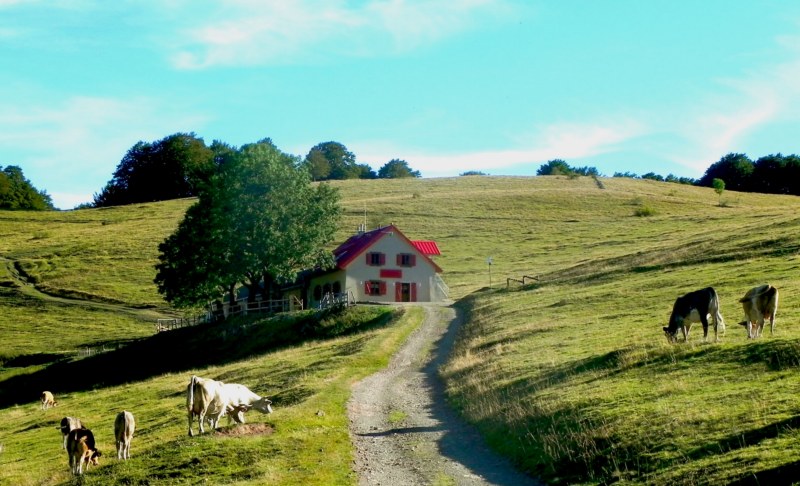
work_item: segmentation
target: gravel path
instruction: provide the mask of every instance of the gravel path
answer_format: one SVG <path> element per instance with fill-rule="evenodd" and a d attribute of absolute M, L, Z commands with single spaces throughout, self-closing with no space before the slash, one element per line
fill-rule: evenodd
<path fill-rule="evenodd" d="M 361 485 L 399 486 L 436 484 L 449 485 L 512 485 L 541 484 L 515 471 L 508 461 L 490 451 L 477 431 L 463 422 L 447 407 L 437 370 L 444 362 L 452 346 L 460 321 L 453 308 L 426 304 L 424 322 L 392 359 L 387 369 L 368 377 L 355 385 L 348 407 L 351 435 L 356 448 L 355 468 Z"/>

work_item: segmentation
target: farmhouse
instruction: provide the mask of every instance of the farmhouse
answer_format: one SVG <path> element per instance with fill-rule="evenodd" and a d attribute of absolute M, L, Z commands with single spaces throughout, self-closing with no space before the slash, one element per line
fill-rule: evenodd
<path fill-rule="evenodd" d="M 437 302 L 447 298 L 447 288 L 438 274 L 443 271 L 431 258 L 441 254 L 435 241 L 411 241 L 394 224 L 368 231 L 362 228 L 333 251 L 335 266 L 329 271 L 312 274 L 307 282 L 306 293 L 308 307 L 317 307 L 326 296 L 335 295 L 344 297 L 357 302 Z"/>

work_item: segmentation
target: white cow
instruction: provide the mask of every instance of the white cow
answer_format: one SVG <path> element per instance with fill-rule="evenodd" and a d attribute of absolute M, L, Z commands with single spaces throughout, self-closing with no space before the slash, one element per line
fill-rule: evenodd
<path fill-rule="evenodd" d="M 130 447 L 135 428 L 135 420 L 133 414 L 127 411 L 121 411 L 116 417 L 114 424 L 114 432 L 116 441 L 117 457 L 119 459 L 130 459 Z"/>
<path fill-rule="evenodd" d="M 63 436 L 63 448 L 66 449 L 67 447 L 67 436 L 72 430 L 76 429 L 83 428 L 83 426 L 80 419 L 72 417 L 64 417 L 61 421 L 59 428 Z"/>
<path fill-rule="evenodd" d="M 761 336 L 766 319 L 769 319 L 771 335 L 774 334 L 775 322 L 775 318 L 778 306 L 779 293 L 777 289 L 769 284 L 759 286 L 755 287 L 748 291 L 740 301 L 742 303 L 745 316 L 744 319 L 740 324 L 746 328 L 749 338 L 756 338 Z"/>
<path fill-rule="evenodd" d="M 219 381 L 192 376 L 187 389 L 188 435 L 194 436 L 192 428 L 194 417 L 198 417 L 200 434 L 204 433 L 204 423 L 207 418 L 211 427 L 215 429 L 220 418 L 227 414 L 238 423 L 244 423 L 243 413 L 253 407 L 263 413 L 272 413 L 271 401 L 254 393 L 244 386 L 239 384 L 226 384 Z"/>
<path fill-rule="evenodd" d="M 41 410 L 45 410 L 51 407 L 54 407 L 58 405 L 58 403 L 55 399 L 53 394 L 49 391 L 43 391 L 40 397 L 41 405 Z"/>

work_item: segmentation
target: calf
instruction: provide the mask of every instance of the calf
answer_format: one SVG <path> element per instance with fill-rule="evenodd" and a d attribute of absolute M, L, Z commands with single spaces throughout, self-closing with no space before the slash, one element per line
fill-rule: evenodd
<path fill-rule="evenodd" d="M 43 391 L 40 398 L 41 402 L 41 410 L 45 410 L 51 407 L 54 407 L 58 405 L 58 402 L 54 398 L 53 394 L 49 391 Z"/>
<path fill-rule="evenodd" d="M 688 341 L 688 336 L 693 322 L 702 322 L 705 341 L 707 339 L 708 329 L 708 316 L 711 315 L 714 323 L 715 341 L 718 341 L 718 328 L 725 330 L 724 322 L 719 310 L 719 301 L 716 291 L 711 287 L 688 293 L 676 299 L 669 321 L 668 327 L 663 327 L 667 340 L 672 343 L 677 341 L 677 330 L 682 330 L 684 342 Z"/>
<path fill-rule="evenodd" d="M 64 417 L 61 421 L 60 426 L 60 430 L 63 436 L 63 449 L 67 449 L 67 437 L 70 432 L 75 429 L 83 428 L 81 421 L 77 418 L 69 417 Z"/>
<path fill-rule="evenodd" d="M 67 450 L 71 472 L 75 475 L 82 475 L 85 463 L 87 470 L 90 463 L 96 466 L 99 464 L 99 457 L 101 457 L 101 452 L 96 448 L 94 436 L 91 430 L 84 428 L 78 428 L 69 432 L 67 438 Z"/>
<path fill-rule="evenodd" d="M 769 319 L 771 328 L 771 336 L 774 332 L 775 318 L 778 306 L 779 291 L 771 285 L 766 284 L 750 289 L 739 302 L 742 303 L 745 316 L 744 319 L 740 324 L 746 328 L 748 337 L 752 339 L 761 336 L 766 319 Z"/>
<path fill-rule="evenodd" d="M 129 411 L 121 411 L 116 417 L 114 425 L 114 432 L 116 440 L 117 458 L 120 459 L 130 459 L 130 448 L 135 426 L 134 416 Z"/>

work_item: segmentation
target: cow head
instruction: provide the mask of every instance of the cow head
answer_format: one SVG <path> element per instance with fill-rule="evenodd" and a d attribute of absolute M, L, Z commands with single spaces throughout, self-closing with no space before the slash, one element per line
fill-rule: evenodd
<path fill-rule="evenodd" d="M 263 413 L 272 413 L 273 411 L 271 407 L 271 402 L 268 398 L 263 397 L 252 403 L 252 407 L 259 411 Z"/>
<path fill-rule="evenodd" d="M 99 465 L 99 459 L 102 455 L 100 451 L 96 449 L 94 449 L 91 456 L 90 457 L 89 461 L 92 465 L 97 466 Z"/>
<path fill-rule="evenodd" d="M 677 340 L 677 332 L 678 328 L 676 328 L 672 331 L 671 332 L 669 327 L 663 327 L 663 330 L 667 339 L 669 343 L 675 343 Z"/>

